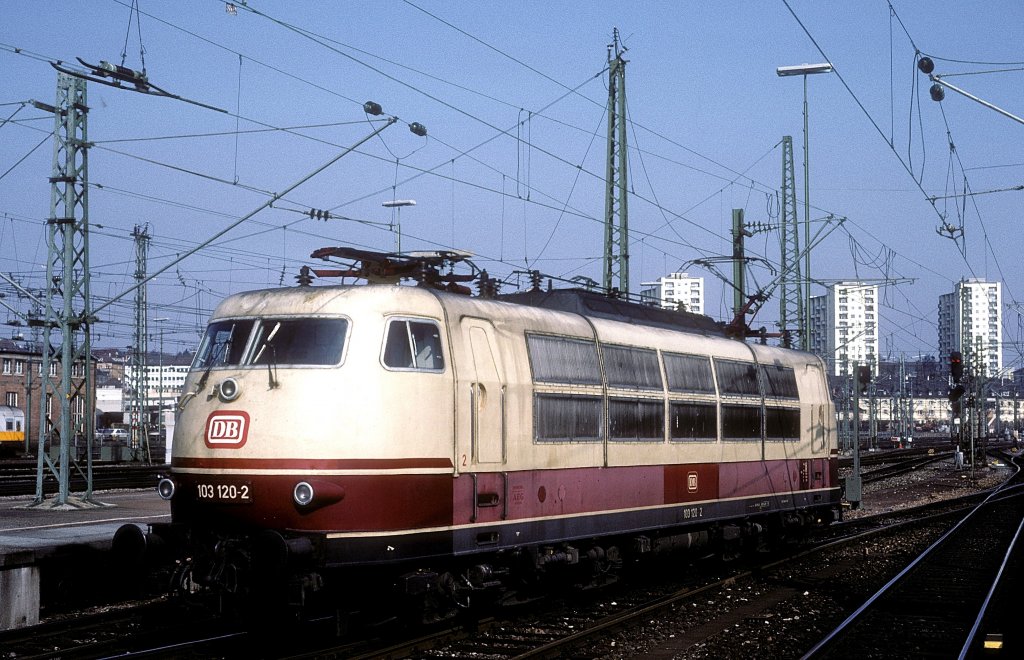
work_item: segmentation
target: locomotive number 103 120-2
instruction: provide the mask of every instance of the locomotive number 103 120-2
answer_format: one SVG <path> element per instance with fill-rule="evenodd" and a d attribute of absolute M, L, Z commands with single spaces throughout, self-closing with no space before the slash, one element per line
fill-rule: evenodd
<path fill-rule="evenodd" d="M 197 491 L 197 495 L 200 500 L 247 503 L 251 503 L 251 488 L 248 482 L 242 483 L 200 483 L 196 485 Z"/>

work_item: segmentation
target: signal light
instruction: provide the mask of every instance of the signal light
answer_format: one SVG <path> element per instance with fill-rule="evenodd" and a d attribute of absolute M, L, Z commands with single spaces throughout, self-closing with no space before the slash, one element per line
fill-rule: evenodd
<path fill-rule="evenodd" d="M 858 384 L 860 393 L 862 394 L 866 393 L 871 377 L 871 369 L 869 365 L 857 366 L 858 372 Z"/>
<path fill-rule="evenodd" d="M 951 376 L 954 384 L 960 383 L 963 376 L 963 369 L 962 354 L 958 351 L 952 351 L 949 356 L 950 370 Z"/>

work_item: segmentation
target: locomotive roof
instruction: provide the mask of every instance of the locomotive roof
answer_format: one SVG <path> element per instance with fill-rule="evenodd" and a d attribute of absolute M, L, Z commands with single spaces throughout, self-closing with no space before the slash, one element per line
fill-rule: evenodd
<path fill-rule="evenodd" d="M 538 290 L 499 295 L 491 300 L 543 309 L 573 313 L 582 316 L 718 337 L 726 336 L 721 325 L 707 316 L 634 303 L 578 288 Z M 214 313 L 214 317 L 258 313 L 280 313 L 293 309 L 295 304 L 308 304 L 315 298 L 324 306 L 329 299 L 340 300 L 348 295 L 387 289 L 395 296 L 428 294 L 430 298 L 440 299 L 449 296 L 467 298 L 460 294 L 451 294 L 424 287 L 396 287 L 392 285 L 369 284 L 353 286 L 349 285 L 322 287 L 293 287 L 257 290 L 232 295 L 225 299 Z M 488 299 L 474 298 L 483 301 Z"/>
<path fill-rule="evenodd" d="M 510 294 L 504 294 L 497 297 L 500 301 L 574 313 L 585 316 L 602 318 L 617 321 L 715 336 L 725 336 L 722 327 L 709 317 L 688 312 L 665 309 L 655 306 L 643 305 L 609 297 L 582 289 L 568 289 L 534 290 Z"/>

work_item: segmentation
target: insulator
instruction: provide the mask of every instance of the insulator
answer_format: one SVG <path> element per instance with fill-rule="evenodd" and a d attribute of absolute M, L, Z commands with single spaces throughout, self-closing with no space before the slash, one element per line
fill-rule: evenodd
<path fill-rule="evenodd" d="M 933 101 L 939 102 L 943 100 L 945 95 L 944 89 L 937 82 L 930 87 L 929 92 L 931 97 Z"/>
<path fill-rule="evenodd" d="M 373 101 L 368 101 L 363 104 L 364 112 L 371 115 L 378 116 L 384 113 L 381 105 Z"/>
<path fill-rule="evenodd" d="M 418 136 L 423 137 L 427 136 L 427 131 L 426 127 L 422 124 L 418 122 L 412 122 L 409 126 L 411 132 Z"/>
<path fill-rule="evenodd" d="M 926 74 L 931 74 L 934 69 L 934 63 L 932 59 L 928 57 L 921 57 L 918 62 L 918 67 L 920 71 Z"/>
<path fill-rule="evenodd" d="M 296 276 L 296 280 L 299 286 L 309 286 L 312 284 L 313 278 L 310 267 L 304 265 L 300 269 L 299 275 Z"/>

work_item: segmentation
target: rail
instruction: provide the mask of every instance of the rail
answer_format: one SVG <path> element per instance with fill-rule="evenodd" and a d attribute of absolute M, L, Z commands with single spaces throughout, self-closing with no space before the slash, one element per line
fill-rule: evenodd
<path fill-rule="evenodd" d="M 1020 542 L 1020 531 L 1024 523 L 1024 493 L 1020 487 L 1021 469 L 1018 463 L 1016 477 L 998 488 L 965 515 L 948 531 L 927 548 L 805 654 L 804 658 L 848 657 L 855 655 L 902 657 L 933 653 L 938 656 L 947 655 L 952 648 L 959 648 L 961 658 L 977 651 L 984 618 L 992 600 L 1006 574 L 1005 566 Z"/>

